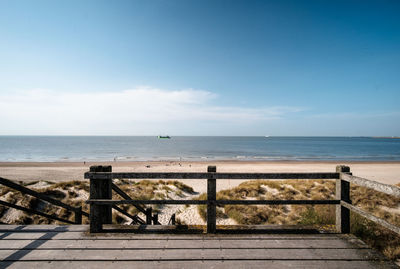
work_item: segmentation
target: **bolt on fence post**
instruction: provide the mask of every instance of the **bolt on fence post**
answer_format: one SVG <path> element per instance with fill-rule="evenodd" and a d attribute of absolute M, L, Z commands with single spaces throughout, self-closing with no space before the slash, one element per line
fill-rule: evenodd
<path fill-rule="evenodd" d="M 339 204 L 340 205 L 336 205 L 336 229 L 338 233 L 350 233 L 350 210 L 347 208 Z M 336 199 L 344 202 L 351 203 L 350 196 L 350 183 L 343 180 L 340 175 L 340 178 L 336 180 Z M 337 173 L 343 173 L 350 174 L 350 166 L 339 165 L 335 168 Z"/>
<path fill-rule="evenodd" d="M 209 176 L 207 180 L 207 233 L 216 233 L 216 179 L 214 173 L 216 173 L 216 166 L 208 166 L 208 170 Z"/>
<path fill-rule="evenodd" d="M 91 166 L 89 171 L 93 173 L 90 179 L 90 199 L 112 199 L 112 180 L 111 176 L 112 168 L 111 166 Z M 112 221 L 112 216 L 111 205 L 106 205 L 90 204 L 90 233 L 102 232 L 102 224 L 110 224 Z M 97 172 L 106 173 L 111 173 L 107 174 L 96 175 Z"/>

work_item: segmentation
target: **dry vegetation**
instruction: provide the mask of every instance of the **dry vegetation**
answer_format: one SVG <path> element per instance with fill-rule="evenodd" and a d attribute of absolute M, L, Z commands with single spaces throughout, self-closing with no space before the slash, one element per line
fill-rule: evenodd
<path fill-rule="evenodd" d="M 143 200 L 158 199 L 171 199 L 171 197 L 180 196 L 186 193 L 195 193 L 192 188 L 178 181 L 162 181 L 164 180 L 154 181 L 144 180 L 136 182 L 133 180 L 114 180 L 115 184 L 133 199 Z M 56 183 L 40 181 L 38 182 L 32 182 L 24 185 L 39 192 L 44 193 L 53 198 L 75 207 L 82 206 L 83 211 L 89 212 L 89 206 L 85 202 L 89 196 L 89 181 L 75 181 Z M 47 214 L 74 221 L 74 213 L 63 208 L 51 205 L 34 197 L 23 194 L 7 187 L 0 187 L 0 199 L 10 203 L 29 208 L 38 210 Z M 14 209 L 6 207 L 0 205 L 0 222 L 10 224 L 65 224 L 60 222 L 37 215 L 33 215 Z M 118 212 L 113 211 L 113 223 L 121 224 L 130 223 L 131 219 Z M 139 214 L 137 208 L 132 205 L 120 205 L 120 207 L 132 215 Z M 113 191 L 113 199 L 123 199 Z M 88 224 L 88 219 L 83 217 L 83 224 Z M 157 212 L 159 208 L 153 205 L 153 212 Z"/>
<path fill-rule="evenodd" d="M 303 180 L 269 181 L 260 180 L 256 181 L 247 181 L 234 188 L 217 192 L 217 200 L 252 200 L 256 199 L 261 200 L 283 200 L 330 199 L 334 197 L 335 193 L 335 182 L 328 180 L 315 181 Z M 304 222 L 304 215 L 314 214 L 321 209 L 325 211 L 327 207 L 317 206 L 313 207 L 309 206 L 283 205 L 224 205 L 226 206 L 217 208 L 217 217 L 230 218 L 234 219 L 239 224 L 299 224 Z M 332 208 L 325 218 L 327 224 L 334 224 L 335 214 L 333 206 Z M 202 205 L 198 207 L 200 215 L 205 219 L 206 211 L 206 206 Z M 206 199 L 206 194 L 201 194 L 198 199 Z"/>
<path fill-rule="evenodd" d="M 335 221 L 335 206 L 326 205 L 308 206 L 284 205 L 228 205 L 217 208 L 217 218 L 231 218 L 239 224 L 298 224 L 315 225 L 323 229 L 333 229 Z M 250 199 L 335 199 L 335 181 L 329 180 L 301 180 L 267 181 L 258 181 L 247 181 L 234 188 L 217 192 L 217 199 L 229 200 Z M 152 181 L 116 180 L 113 182 L 134 199 L 172 199 L 186 196 L 187 194 L 194 195 L 194 189 L 178 181 Z M 353 213 L 351 219 L 351 232 L 392 259 L 400 259 L 400 237 L 384 228 L 369 221 Z M 393 224 L 400 226 L 400 200 L 362 187 L 351 186 L 351 197 L 353 204 Z M 89 195 L 89 181 L 75 181 L 56 183 L 40 181 L 24 185 L 46 194 L 67 204 L 74 206 L 82 206 L 84 211 L 89 212 L 89 206 L 85 203 Z M 0 187 L 0 199 L 14 204 L 39 210 L 43 212 L 73 221 L 74 217 L 73 212 L 46 203 L 28 195 L 24 195 L 7 187 Z M 12 224 L 52 224 L 61 223 L 36 215 L 32 215 L 0 205 L 0 222 Z M 113 222 L 120 224 L 130 224 L 130 219 L 118 212 L 113 211 Z M 133 205 L 119 205 L 131 215 L 137 214 L 144 218 Z M 205 220 L 206 214 L 206 205 L 198 205 L 198 214 Z M 201 194 L 196 199 L 206 199 L 206 194 Z M 113 199 L 122 199 L 117 194 L 113 193 Z M 88 223 L 88 219 L 83 216 L 83 223 Z M 156 212 L 161 209 L 153 206 L 153 210 Z M 182 224 L 185 220 L 176 220 Z"/>
<path fill-rule="evenodd" d="M 38 191 L 74 207 L 82 206 L 83 210 L 87 212 L 89 211 L 89 207 L 83 202 L 88 199 L 89 186 L 87 182 L 79 181 L 75 181 L 56 183 L 40 181 L 41 182 L 32 182 L 24 185 L 30 188 Z M 7 187 L 2 187 L 0 190 L 0 198 L 6 202 L 33 209 L 43 212 L 47 214 L 74 221 L 74 213 L 66 209 L 52 205 L 46 202 Z M 13 224 L 54 224 L 59 222 L 48 219 L 38 215 L 31 215 L 18 210 L 2 206 L 0 206 L 0 220 L 2 223 Z M 83 218 L 84 223 L 88 223 L 87 219 Z"/>
<path fill-rule="evenodd" d="M 322 229 L 333 229 L 335 222 L 335 205 L 300 206 L 288 205 L 227 205 L 217 208 L 217 218 L 232 218 L 239 224 L 296 224 L 315 225 Z M 284 181 L 247 181 L 234 188 L 217 192 L 217 199 L 226 200 L 274 199 L 279 200 L 335 199 L 335 181 L 331 180 L 286 180 Z M 400 259 L 400 236 L 355 214 L 351 214 L 351 232 L 392 259 Z M 400 226 L 400 199 L 365 188 L 352 185 L 351 190 L 351 197 L 353 204 L 393 224 Z M 201 217 L 205 220 L 206 214 L 206 205 L 199 205 L 198 210 Z M 206 199 L 206 194 L 201 194 L 197 199 Z"/>

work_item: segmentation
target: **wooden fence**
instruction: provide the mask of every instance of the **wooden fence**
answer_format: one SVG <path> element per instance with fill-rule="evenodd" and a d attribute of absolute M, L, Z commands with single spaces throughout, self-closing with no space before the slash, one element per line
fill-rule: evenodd
<path fill-rule="evenodd" d="M 216 173 L 216 166 L 208 166 L 208 173 L 158 173 L 160 172 L 148 173 L 137 172 L 131 173 L 112 173 L 112 166 L 92 166 L 89 172 L 85 173 L 85 178 L 90 180 L 90 199 L 86 202 L 91 205 L 90 214 L 90 232 L 94 233 L 99 232 L 104 232 L 103 224 L 111 224 L 111 212 L 112 208 L 116 209 L 121 213 L 128 214 L 116 206 L 122 204 L 131 204 L 136 206 L 140 206 L 144 204 L 202 204 L 207 205 L 207 233 L 216 233 L 216 205 L 282 205 L 286 204 L 291 205 L 336 205 L 336 228 L 339 233 L 350 233 L 350 211 L 352 211 L 399 234 L 400 234 L 400 228 L 370 214 L 351 204 L 350 195 L 350 183 L 369 188 L 384 193 L 392 195 L 396 197 L 400 197 L 400 188 L 390 185 L 384 184 L 351 175 L 349 166 L 337 166 L 335 173 Z M 336 199 L 326 200 L 216 200 L 216 181 L 219 179 L 244 179 L 255 180 L 260 179 L 264 180 L 301 179 L 336 179 Z M 207 200 L 132 200 L 115 185 L 111 182 L 115 179 L 207 179 Z M 157 216 L 151 215 L 151 207 L 145 210 L 146 218 L 146 224 L 157 224 Z M 121 200 L 112 200 L 112 190 L 116 191 L 125 199 Z M 173 215 L 171 218 L 175 219 Z"/>
<path fill-rule="evenodd" d="M 54 206 L 58 206 L 74 212 L 75 216 L 74 222 L 67 219 L 63 219 L 58 217 L 54 215 L 50 215 L 40 211 L 31 208 L 27 208 L 0 200 L 0 205 L 13 208 L 19 210 L 32 214 L 36 214 L 45 217 L 49 219 L 55 220 L 70 224 L 82 224 L 82 216 L 89 217 L 89 214 L 83 211 L 81 207 L 74 207 L 52 198 L 45 194 L 38 192 L 15 183 L 10 180 L 0 177 L 0 184 L 21 192 L 21 193 L 29 195 L 46 202 Z"/>

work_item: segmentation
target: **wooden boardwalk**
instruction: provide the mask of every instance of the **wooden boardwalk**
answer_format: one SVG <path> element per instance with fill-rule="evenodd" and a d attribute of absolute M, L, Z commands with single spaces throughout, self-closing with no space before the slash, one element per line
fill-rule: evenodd
<path fill-rule="evenodd" d="M 89 235 L 87 225 L 62 226 L 50 225 L 30 225 L 26 226 L 12 225 L 0 225 L 0 268 L 67 268 L 71 269 L 84 268 L 228 268 L 362 268 L 397 268 L 394 264 L 389 262 L 355 237 L 336 234 L 243 234 L 239 235 L 219 234 L 214 235 L 208 234 L 138 234 L 126 233 Z"/>

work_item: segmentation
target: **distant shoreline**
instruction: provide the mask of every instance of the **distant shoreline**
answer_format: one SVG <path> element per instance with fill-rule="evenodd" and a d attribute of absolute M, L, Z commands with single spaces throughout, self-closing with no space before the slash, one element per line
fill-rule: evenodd
<path fill-rule="evenodd" d="M 45 180 L 54 182 L 76 180 L 84 180 L 83 176 L 89 169 L 90 165 L 111 165 L 114 172 L 206 172 L 209 165 L 213 165 L 217 166 L 217 172 L 251 173 L 296 172 L 335 172 L 336 165 L 349 165 L 354 175 L 389 184 L 395 184 L 400 183 L 400 161 L 378 161 L 374 162 L 370 161 L 365 162 L 361 161 L 244 161 L 220 160 L 218 161 L 137 161 L 115 162 L 111 161 L 105 162 L 63 162 L 0 162 L 0 177 L 18 181 L 30 181 Z M 205 182 L 194 179 L 195 180 L 181 180 L 186 184 L 193 186 L 200 183 L 205 186 Z M 240 180 L 229 180 L 232 186 L 240 183 Z M 225 185 L 223 179 L 219 183 L 221 187 Z"/>
<path fill-rule="evenodd" d="M 382 139 L 400 139 L 400 137 L 394 136 L 392 137 L 373 137 L 371 138 Z"/>
<path fill-rule="evenodd" d="M 14 161 L 0 161 L 0 167 L 39 167 L 53 166 L 57 167 L 61 166 L 70 167 L 76 166 L 80 167 L 84 165 L 88 167 L 92 165 L 109 165 L 117 167 L 122 166 L 142 164 L 148 163 L 155 164 L 179 163 L 186 164 L 193 163 L 204 164 L 227 164 L 231 163 L 244 164 L 297 164 L 295 165 L 304 164 L 339 164 L 344 163 L 348 165 L 355 164 L 400 164 L 400 160 L 386 161 L 371 161 L 335 160 L 202 160 L 198 161 L 178 160 L 141 160 L 139 161 L 123 160 L 117 161 Z"/>
<path fill-rule="evenodd" d="M 386 139 L 382 137 L 276 137 L 174 137 L 170 139 L 159 139 L 155 137 L 31 137 L 0 137 L 0 161 L 7 162 L 55 162 L 59 163 L 100 162 L 130 162 L 187 161 L 214 162 L 218 161 L 261 162 L 345 162 L 350 161 L 373 162 L 380 161 L 385 162 L 400 161 L 400 139 Z"/>

